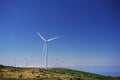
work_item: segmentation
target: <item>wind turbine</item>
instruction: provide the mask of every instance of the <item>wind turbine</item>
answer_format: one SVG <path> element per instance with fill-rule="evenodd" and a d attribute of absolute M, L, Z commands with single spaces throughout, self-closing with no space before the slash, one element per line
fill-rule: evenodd
<path fill-rule="evenodd" d="M 59 65 L 59 55 L 56 59 L 56 66 L 58 69 Z"/>
<path fill-rule="evenodd" d="M 38 32 L 37 33 L 44 42 L 43 51 L 42 50 L 42 55 L 45 55 L 45 68 L 49 67 L 47 66 L 48 64 L 48 44 L 49 42 L 54 40 L 60 37 L 57 37 L 51 38 L 47 40 Z"/>
<path fill-rule="evenodd" d="M 58 69 L 58 58 L 56 58 L 56 66 Z"/>
<path fill-rule="evenodd" d="M 14 62 L 14 66 L 16 67 L 16 58 L 13 58 Z"/>
<path fill-rule="evenodd" d="M 26 67 L 28 67 L 28 58 L 25 58 L 26 63 Z"/>

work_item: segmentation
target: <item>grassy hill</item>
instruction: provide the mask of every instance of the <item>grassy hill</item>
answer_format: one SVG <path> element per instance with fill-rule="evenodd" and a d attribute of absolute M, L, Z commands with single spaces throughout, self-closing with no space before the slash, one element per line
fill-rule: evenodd
<path fill-rule="evenodd" d="M 110 77 L 110 76 L 108 77 L 101 75 L 91 73 L 80 71 L 68 69 L 62 68 L 50 68 L 46 69 L 42 68 L 22 68 L 18 67 L 6 66 L 0 65 L 0 80 L 120 80 L 120 77 Z"/>

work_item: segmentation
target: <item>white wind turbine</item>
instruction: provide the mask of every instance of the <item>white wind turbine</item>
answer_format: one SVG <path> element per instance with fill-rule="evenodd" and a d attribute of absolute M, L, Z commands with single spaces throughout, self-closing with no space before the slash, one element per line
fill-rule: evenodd
<path fill-rule="evenodd" d="M 26 64 L 26 69 L 28 66 L 28 58 L 25 58 Z"/>
<path fill-rule="evenodd" d="M 16 58 L 13 58 L 14 62 L 14 66 L 16 67 Z"/>
<path fill-rule="evenodd" d="M 56 37 L 46 40 L 38 31 L 37 33 L 44 42 L 45 42 L 43 48 L 42 55 L 45 55 L 45 68 L 47 68 L 48 62 L 48 42 L 49 42 L 58 38 L 60 37 Z"/>
<path fill-rule="evenodd" d="M 58 69 L 59 65 L 59 55 L 56 59 L 56 66 Z"/>

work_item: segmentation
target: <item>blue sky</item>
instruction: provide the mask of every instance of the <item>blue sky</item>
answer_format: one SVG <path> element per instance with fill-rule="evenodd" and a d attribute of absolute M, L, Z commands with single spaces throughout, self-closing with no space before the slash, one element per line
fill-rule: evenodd
<path fill-rule="evenodd" d="M 49 66 L 55 66 L 56 64 L 55 60 L 59 55 L 59 65 L 62 66 L 113 66 L 120 67 L 119 60 L 120 62 L 120 14 L 120 9 L 119 0 L 0 0 L 0 64 L 10 65 L 14 65 L 14 61 L 13 58 L 15 57 L 17 60 L 17 65 L 20 66 L 25 66 L 25 62 L 24 58 L 27 57 L 29 58 L 29 65 L 44 65 L 44 59 L 41 55 L 44 42 L 40 39 L 36 32 L 40 33 L 47 39 L 54 37 L 59 36 L 60 38 L 49 43 L 49 47 L 48 51 L 49 57 Z"/>

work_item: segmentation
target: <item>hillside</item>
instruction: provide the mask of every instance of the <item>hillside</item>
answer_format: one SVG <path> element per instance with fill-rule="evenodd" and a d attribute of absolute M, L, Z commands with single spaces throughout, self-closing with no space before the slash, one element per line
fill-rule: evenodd
<path fill-rule="evenodd" d="M 120 80 L 120 77 L 107 77 L 100 75 L 86 72 L 74 70 L 62 68 L 50 68 L 46 69 L 42 68 L 21 68 L 17 67 L 7 66 L 0 65 L 0 80 Z"/>

